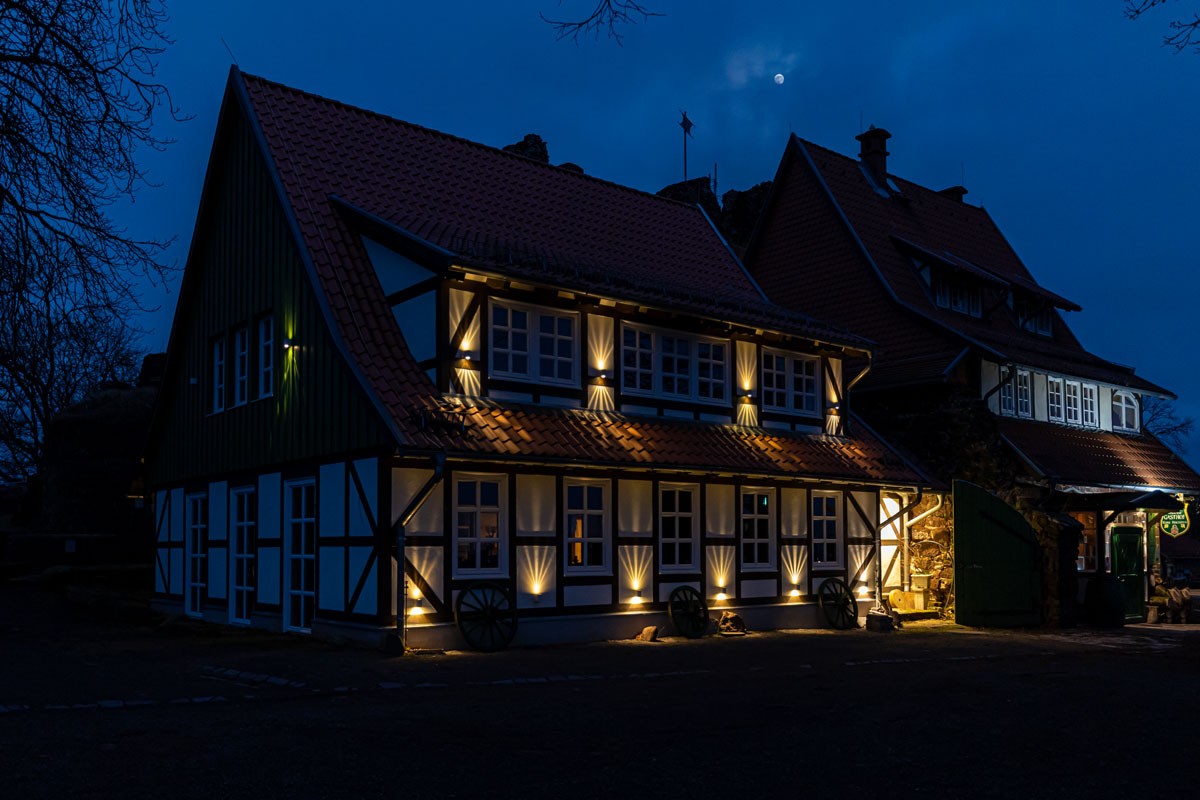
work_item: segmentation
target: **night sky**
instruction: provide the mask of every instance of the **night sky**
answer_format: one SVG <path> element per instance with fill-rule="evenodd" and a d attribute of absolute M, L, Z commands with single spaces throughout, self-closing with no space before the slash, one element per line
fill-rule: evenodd
<path fill-rule="evenodd" d="M 162 121 L 157 132 L 178 140 L 163 153 L 146 153 L 141 160 L 155 184 L 115 216 L 136 235 L 178 238 L 169 258 L 184 265 L 231 55 L 245 71 L 493 146 L 504 146 L 533 131 L 547 140 L 552 163 L 574 162 L 596 176 L 652 192 L 682 178 L 680 110 L 696 122 L 689 148 L 689 177 L 711 173 L 717 164 L 718 193 L 772 179 L 789 132 L 847 154 L 858 153 L 854 135 L 870 123 L 891 130 L 889 171 L 935 189 L 964 182 L 968 201 L 986 207 L 1040 283 L 1084 307 L 1064 317 L 1087 348 L 1177 392 L 1181 414 L 1200 418 L 1200 377 L 1193 365 L 1197 306 L 1196 210 L 1200 207 L 1200 54 L 1174 54 L 1160 44 L 1171 14 L 1188 12 L 1187 4 L 1169 4 L 1135 23 L 1123 18 L 1121 1 L 1052 3 L 1043 0 L 823 3 L 753 2 L 731 15 L 728 0 L 645 0 L 666 15 L 626 29 L 623 47 L 606 38 L 560 42 L 540 18 L 585 13 L 594 0 L 435 3 L 175 0 L 169 31 L 177 42 L 162 56 L 159 75 L 190 122 Z M 179 284 L 179 272 L 164 287 L 148 287 L 142 302 L 160 309 L 144 317 L 146 348 L 165 349 Z M 1200 433 L 1189 444 L 1188 461 L 1200 465 Z"/>

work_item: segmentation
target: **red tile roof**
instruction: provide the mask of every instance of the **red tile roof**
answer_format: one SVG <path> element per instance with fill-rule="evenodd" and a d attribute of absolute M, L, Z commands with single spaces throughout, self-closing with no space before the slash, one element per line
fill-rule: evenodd
<path fill-rule="evenodd" d="M 464 406 L 447 400 L 436 412 L 417 415 L 423 432 L 416 434 L 414 444 L 447 447 L 454 455 L 517 459 L 531 457 L 552 461 L 600 466 L 673 468 L 752 475 L 802 475 L 815 478 L 928 486 L 928 481 L 859 422 L 853 419 L 854 438 L 777 431 L 746 427 L 566 409 L 548 409 L 467 399 Z"/>
<path fill-rule="evenodd" d="M 1136 376 L 1131 368 L 1109 362 L 1086 352 L 1059 315 L 1052 338 L 1023 331 L 1013 313 L 1002 305 L 980 320 L 936 306 L 912 259 L 914 248 L 967 271 L 989 275 L 1061 305 L 1074 305 L 1039 286 L 985 210 L 905 180 L 892 177 L 899 193 L 881 194 L 868 180 L 859 161 L 792 136 L 780 168 L 776 196 L 768 213 L 770 236 L 758 236 L 747 255 L 747 264 L 771 297 L 861 332 L 878 343 L 877 361 L 918 357 L 923 353 L 957 351 L 948 340 L 973 344 L 985 355 L 1079 377 L 1168 395 L 1168 391 Z M 808 290 L 826 274 L 836 274 L 841 280 L 827 281 L 815 291 Z M 879 385 L 886 373 L 880 372 L 867 380 Z"/>
<path fill-rule="evenodd" d="M 1191 492 L 1200 491 L 1200 475 L 1151 434 L 1127 435 L 1110 432 L 1072 428 L 1054 424 L 1010 418 L 998 418 L 997 423 L 1000 434 L 1039 474 L 1057 483 L 1086 486 L 1146 488 Z"/>
<path fill-rule="evenodd" d="M 527 458 L 574 463 L 657 466 L 910 484 L 926 482 L 865 429 L 852 439 L 779 433 L 735 427 L 478 403 L 447 421 L 437 389 L 416 364 L 387 305 L 359 236 L 349 225 L 351 207 L 452 253 L 457 263 L 572 288 L 602 291 L 615 299 L 643 302 L 649 297 L 681 310 L 843 344 L 860 345 L 863 340 L 767 302 L 698 208 L 667 200 L 235 72 L 231 80 L 260 134 L 292 214 L 317 287 L 348 356 L 404 446 L 463 456 Z"/>

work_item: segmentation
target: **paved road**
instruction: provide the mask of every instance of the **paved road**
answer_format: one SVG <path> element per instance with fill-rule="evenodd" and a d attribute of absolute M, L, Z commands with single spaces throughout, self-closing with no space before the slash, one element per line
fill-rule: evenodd
<path fill-rule="evenodd" d="M 487 656 L 463 653 L 401 658 L 264 634 L 233 634 L 185 625 L 121 625 L 89 620 L 32 592 L 0 592 L 0 797 L 521 797 L 908 797 L 913 796 L 1034 798 L 1171 796 L 1194 782 L 1193 749 L 1185 734 L 1199 705 L 1200 637 L 1183 631 L 1128 629 L 1120 633 L 985 633 L 938 625 L 912 625 L 897 634 L 793 632 L 691 642 L 622 643 L 512 651 Z"/>

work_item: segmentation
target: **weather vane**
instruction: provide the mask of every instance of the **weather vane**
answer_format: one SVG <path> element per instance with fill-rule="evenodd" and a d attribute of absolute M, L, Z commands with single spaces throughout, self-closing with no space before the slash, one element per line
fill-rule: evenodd
<path fill-rule="evenodd" d="M 686 111 L 682 111 L 682 118 L 680 124 L 684 134 L 683 139 L 683 180 L 687 182 L 687 141 L 695 124 L 688 118 Z"/>

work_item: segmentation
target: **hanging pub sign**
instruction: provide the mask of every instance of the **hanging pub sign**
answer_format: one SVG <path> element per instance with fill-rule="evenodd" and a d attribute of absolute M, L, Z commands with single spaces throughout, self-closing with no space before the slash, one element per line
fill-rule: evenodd
<path fill-rule="evenodd" d="M 1186 533 L 1190 528 L 1191 523 L 1189 509 L 1189 504 L 1185 503 L 1181 510 L 1168 512 L 1163 514 L 1159 521 L 1159 526 L 1161 531 L 1166 534 L 1173 537 L 1179 537 Z"/>

